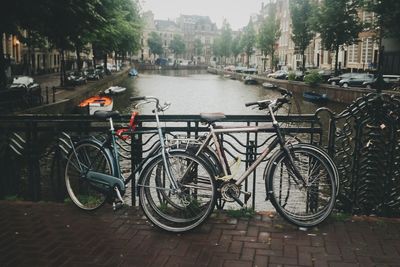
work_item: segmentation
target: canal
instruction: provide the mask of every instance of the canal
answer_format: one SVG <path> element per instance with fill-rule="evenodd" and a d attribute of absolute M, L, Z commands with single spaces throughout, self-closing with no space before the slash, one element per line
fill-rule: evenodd
<path fill-rule="evenodd" d="M 243 81 L 233 80 L 216 75 L 207 73 L 205 70 L 180 70 L 176 71 L 172 70 L 156 71 L 142 73 L 136 78 L 128 78 L 123 81 L 119 85 L 127 88 L 127 93 L 114 96 L 114 109 L 126 114 L 129 114 L 134 105 L 129 101 L 129 96 L 155 96 L 159 98 L 162 103 L 167 101 L 172 103 L 171 107 L 164 114 L 198 114 L 201 112 L 221 112 L 231 115 L 255 115 L 266 114 L 258 109 L 252 109 L 244 106 L 244 103 L 254 101 L 265 99 L 274 99 L 280 96 L 279 92 L 275 90 L 265 89 L 260 85 L 245 85 Z M 272 206 L 269 202 L 265 203 L 265 189 L 263 177 L 262 177 L 264 166 L 260 165 L 255 182 L 256 188 L 255 208 L 258 210 L 273 210 Z M 301 95 L 295 95 L 290 112 L 292 114 L 312 114 L 322 105 L 304 101 Z M 327 107 L 336 112 L 342 111 L 346 106 L 335 103 L 326 103 Z M 151 105 L 141 106 L 140 114 L 151 114 Z M 130 162 L 123 162 L 122 167 L 126 166 L 126 172 L 129 173 Z M 238 208 L 239 206 L 235 204 L 230 204 L 224 208 Z M 242 171 L 245 167 L 242 161 L 240 168 Z M 282 110 L 281 114 L 287 114 L 288 110 Z M 249 185 L 249 189 L 253 186 L 250 178 Z M 130 191 L 125 198 L 130 199 Z"/>
<path fill-rule="evenodd" d="M 242 81 L 229 79 L 218 75 L 210 74 L 203 70 L 161 70 L 156 71 L 141 73 L 138 78 L 128 78 L 123 81 L 119 85 L 127 88 L 127 94 L 114 96 L 114 109 L 118 110 L 123 113 L 129 113 L 132 107 L 128 96 L 142 96 L 149 95 L 158 97 L 163 102 L 167 101 L 172 103 L 170 108 L 165 114 L 198 114 L 201 112 L 222 112 L 229 115 L 258 114 L 264 114 L 264 112 L 256 109 L 252 109 L 244 106 L 244 103 L 254 101 L 265 99 L 274 99 L 281 95 L 275 90 L 264 89 L 261 85 L 245 85 Z M 322 107 L 320 105 L 303 100 L 301 96 L 295 95 L 291 113 L 304 114 L 314 113 L 317 108 Z M 346 106 L 336 103 L 327 102 L 326 106 L 336 112 L 341 112 Z M 150 107 L 143 106 L 139 113 L 146 114 L 150 114 Z"/>

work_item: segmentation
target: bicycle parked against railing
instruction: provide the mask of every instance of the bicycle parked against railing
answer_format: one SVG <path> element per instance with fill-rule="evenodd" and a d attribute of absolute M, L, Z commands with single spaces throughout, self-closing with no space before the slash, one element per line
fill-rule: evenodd
<path fill-rule="evenodd" d="M 214 177 L 210 168 L 202 159 L 180 149 L 172 149 L 166 145 L 163 130 L 160 124 L 158 113 L 167 110 L 170 104 L 160 105 L 158 99 L 154 97 L 132 97 L 130 101 L 145 101 L 138 104 L 154 103 L 155 107 L 153 111 L 156 119 L 156 131 L 139 132 L 131 128 L 132 131 L 114 131 L 113 119 L 119 116 L 118 112 L 113 111 L 109 112 L 97 111 L 94 116 L 101 119 L 107 119 L 111 125 L 106 138 L 102 141 L 93 137 L 74 142 L 70 137 L 66 135 L 69 140 L 71 149 L 67 156 L 65 172 L 65 181 L 68 194 L 75 205 L 84 210 L 95 210 L 107 202 L 113 203 L 114 209 L 121 207 L 124 202 L 122 197 L 126 190 L 126 185 L 140 172 L 138 186 L 140 192 L 139 197 L 141 207 L 148 218 L 157 226 L 168 231 L 182 232 L 195 228 L 200 224 L 210 215 L 214 208 L 216 195 L 216 187 L 214 183 Z M 148 154 L 126 179 L 122 176 L 119 161 L 119 151 L 117 139 L 127 134 L 145 134 L 154 132 L 158 134 L 159 141 Z M 181 180 L 185 173 L 185 181 Z M 151 194 L 154 190 L 157 194 Z"/>
<path fill-rule="evenodd" d="M 246 106 L 255 106 L 261 110 L 267 110 L 272 119 L 272 126 L 259 126 L 227 127 L 217 126 L 216 122 L 220 121 L 226 117 L 223 113 L 201 113 L 201 120 L 209 125 L 209 133 L 193 142 L 189 140 L 179 141 L 182 147 L 186 145 L 188 151 L 202 158 L 213 169 L 216 176 L 218 197 L 223 201 L 236 202 L 243 206 L 244 204 L 240 199 L 240 194 L 244 193 L 245 203 L 252 193 L 242 191 L 241 185 L 246 179 L 266 158 L 268 154 L 273 153 L 268 161 L 264 172 L 264 176 L 267 196 L 279 214 L 289 222 L 300 227 L 313 227 L 324 221 L 329 215 L 333 209 L 338 192 L 339 180 L 337 168 L 330 156 L 318 146 L 286 140 L 285 135 L 276 119 L 274 113 L 290 100 L 292 94 L 286 90 L 282 91 L 283 96 L 275 100 L 265 100 L 247 103 Z M 228 162 L 220 135 L 235 133 L 245 133 L 260 132 L 274 130 L 275 137 L 247 169 L 236 180 Z M 204 152 L 208 157 L 203 156 Z"/>

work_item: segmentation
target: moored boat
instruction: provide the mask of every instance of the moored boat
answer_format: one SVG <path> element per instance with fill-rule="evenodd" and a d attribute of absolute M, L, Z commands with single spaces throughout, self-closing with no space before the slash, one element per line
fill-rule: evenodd
<path fill-rule="evenodd" d="M 128 75 L 131 76 L 138 76 L 138 71 L 134 68 L 133 68 L 129 71 Z"/>
<path fill-rule="evenodd" d="M 244 79 L 244 83 L 247 84 L 251 84 L 255 85 L 253 84 L 258 84 L 258 81 L 254 78 L 251 76 L 246 76 Z"/>
<path fill-rule="evenodd" d="M 279 87 L 274 84 L 268 82 L 264 82 L 263 84 L 262 82 L 262 87 L 266 89 L 275 89 Z"/>
<path fill-rule="evenodd" d="M 104 111 L 111 111 L 113 107 L 113 102 L 112 98 L 108 96 L 97 95 L 88 98 L 82 101 L 78 106 L 79 107 L 88 110 L 89 115 L 93 115 L 95 111 L 101 110 Z"/>
<path fill-rule="evenodd" d="M 303 98 L 308 101 L 315 102 L 322 102 L 327 101 L 329 100 L 326 94 L 321 94 L 314 92 L 304 92 L 303 94 Z"/>
<path fill-rule="evenodd" d="M 125 87 L 116 86 L 112 86 L 110 87 L 103 92 L 106 94 L 117 94 L 122 93 L 127 90 L 126 89 Z"/>

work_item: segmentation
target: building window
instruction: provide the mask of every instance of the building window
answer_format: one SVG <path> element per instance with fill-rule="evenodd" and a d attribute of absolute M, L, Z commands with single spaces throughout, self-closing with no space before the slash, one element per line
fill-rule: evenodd
<path fill-rule="evenodd" d="M 363 38 L 362 41 L 362 63 L 367 64 L 372 63 L 373 51 L 373 41 L 371 37 L 367 37 L 369 38 Z"/>
<path fill-rule="evenodd" d="M 358 49 L 358 44 L 353 44 L 348 47 L 348 62 L 351 63 L 357 63 L 359 62 Z"/>

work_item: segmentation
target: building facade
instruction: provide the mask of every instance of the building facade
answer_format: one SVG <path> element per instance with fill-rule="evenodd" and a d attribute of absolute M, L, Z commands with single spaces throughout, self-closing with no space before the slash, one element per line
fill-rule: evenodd
<path fill-rule="evenodd" d="M 190 61 L 196 64 L 208 64 L 212 57 L 212 46 L 214 39 L 218 34 L 218 30 L 215 23 L 212 22 L 209 17 L 205 16 L 190 15 L 182 15 L 174 21 L 172 20 L 155 20 L 152 12 L 147 10 L 142 16 L 145 24 L 141 42 L 142 46 L 141 50 L 140 59 L 146 62 L 154 62 L 156 56 L 151 54 L 150 50 L 147 43 L 148 38 L 151 32 L 155 32 L 160 35 L 163 44 L 164 54 L 159 56 L 170 59 L 171 61 L 178 60 L 177 56 L 169 48 L 172 40 L 176 34 L 183 38 L 185 45 L 185 53 L 179 56 L 181 59 Z M 201 50 L 196 48 L 198 42 L 201 42 Z"/>

